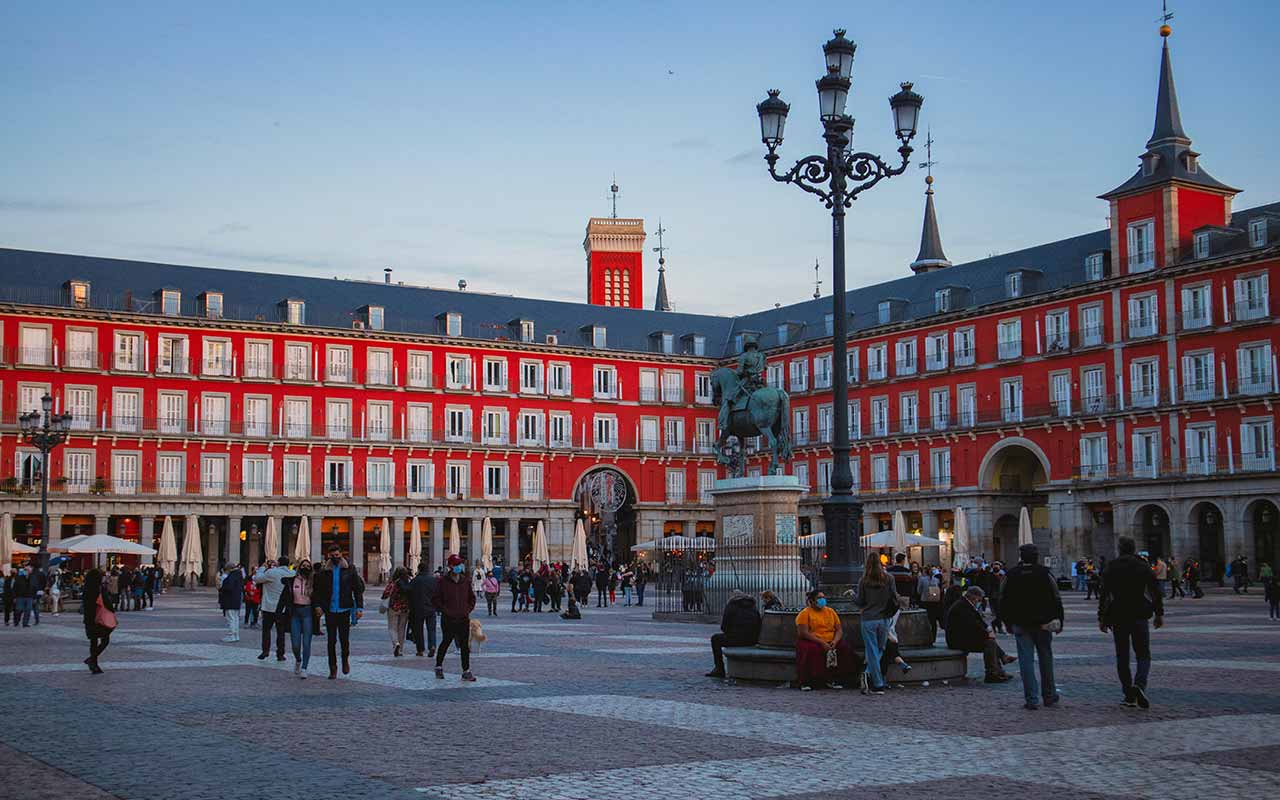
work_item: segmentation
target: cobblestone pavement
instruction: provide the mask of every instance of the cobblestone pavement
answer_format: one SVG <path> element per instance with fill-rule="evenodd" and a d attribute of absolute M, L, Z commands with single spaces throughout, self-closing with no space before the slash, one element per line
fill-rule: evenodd
<path fill-rule="evenodd" d="M 1109 637 L 1097 632 L 1092 604 L 1070 594 L 1066 630 L 1055 641 L 1061 707 L 1023 711 L 1019 680 L 993 687 L 974 681 L 901 689 L 881 697 L 730 684 L 701 677 L 709 667 L 708 626 L 653 622 L 642 608 L 584 609 L 584 620 L 566 623 L 549 613 L 482 617 L 489 640 L 473 659 L 479 682 L 463 684 L 455 654 L 446 661 L 447 680 L 435 680 L 426 659 L 392 656 L 384 620 L 373 611 L 353 631 L 353 672 L 329 682 L 323 638 L 317 638 L 309 681 L 294 677 L 292 661 L 257 660 L 259 631 L 244 628 L 240 642 L 227 644 L 212 592 L 168 592 L 153 611 L 126 613 L 102 662 L 107 674 L 92 677 L 80 660 L 88 653 L 78 615 L 44 616 L 39 627 L 0 629 L 0 701 L 8 712 L 0 731 L 0 798 L 456 798 L 631 799 L 850 798 L 1023 797 L 1034 791 L 1038 800 L 1135 797 L 1272 796 L 1280 780 L 1280 622 L 1271 622 L 1258 592 L 1242 598 L 1216 589 L 1202 600 L 1172 600 L 1165 629 L 1155 633 L 1150 711 L 1121 709 Z M 981 676 L 980 658 L 973 656 L 969 674 Z"/>

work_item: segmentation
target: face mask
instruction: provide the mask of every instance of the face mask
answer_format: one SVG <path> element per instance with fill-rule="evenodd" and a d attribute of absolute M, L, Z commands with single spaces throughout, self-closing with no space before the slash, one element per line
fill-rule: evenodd
<path fill-rule="evenodd" d="M 463 565 L 455 565 L 451 570 L 456 574 L 461 574 L 464 570 Z"/>
<path fill-rule="evenodd" d="M 331 562 L 336 565 L 340 563 L 341 559 L 341 555 L 332 555 L 330 558 Z"/>
<path fill-rule="evenodd" d="M 818 598 L 816 601 L 816 606 L 819 608 L 824 608 L 827 606 L 827 602 L 826 598 Z"/>

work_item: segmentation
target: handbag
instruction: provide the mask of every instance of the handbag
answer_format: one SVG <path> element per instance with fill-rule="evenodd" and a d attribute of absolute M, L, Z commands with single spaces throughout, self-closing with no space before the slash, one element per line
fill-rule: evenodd
<path fill-rule="evenodd" d="M 935 603 L 940 601 L 942 597 L 942 591 L 940 586 L 934 585 L 930 585 L 926 588 L 923 599 L 923 602 L 930 603 Z"/>
<path fill-rule="evenodd" d="M 96 602 L 96 607 L 94 617 L 95 624 L 112 632 L 118 625 L 118 621 L 115 613 L 106 607 L 99 593 Z"/>

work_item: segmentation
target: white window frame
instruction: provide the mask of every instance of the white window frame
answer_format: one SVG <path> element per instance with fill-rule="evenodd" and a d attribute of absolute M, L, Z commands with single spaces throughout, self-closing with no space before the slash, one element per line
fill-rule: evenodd
<path fill-rule="evenodd" d="M 1154 269 L 1156 260 L 1155 253 L 1156 248 L 1154 219 L 1148 219 L 1132 222 L 1126 226 L 1127 238 L 1127 261 L 1129 274 L 1143 273 Z"/>

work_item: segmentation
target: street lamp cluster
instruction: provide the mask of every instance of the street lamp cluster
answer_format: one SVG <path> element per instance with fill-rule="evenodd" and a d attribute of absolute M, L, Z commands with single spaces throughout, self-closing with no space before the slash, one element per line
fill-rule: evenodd
<path fill-rule="evenodd" d="M 47 503 L 49 478 L 48 474 L 49 454 L 55 448 L 66 441 L 72 418 L 70 414 L 52 414 L 53 398 L 47 393 L 41 398 L 41 409 L 22 414 L 18 418 L 21 434 L 24 440 L 38 449 L 40 453 L 41 509 L 42 522 L 40 543 L 36 558 L 37 565 L 42 570 L 47 568 L 49 559 L 48 545 L 49 537 L 49 521 Z"/>
<path fill-rule="evenodd" d="M 845 113 L 857 45 L 845 37 L 846 31 L 838 29 L 823 48 L 827 73 L 816 81 L 820 115 L 827 147 L 826 155 L 808 155 L 781 174 L 775 169 L 790 106 L 780 98 L 780 90 L 769 90 L 767 98 L 756 106 L 770 175 L 777 181 L 792 184 L 819 197 L 831 211 L 833 224 L 833 349 L 832 372 L 835 439 L 829 497 L 823 505 L 829 559 L 823 569 L 822 583 L 830 585 L 856 584 L 861 572 L 861 505 L 853 500 L 847 404 L 838 400 L 848 396 L 847 329 L 844 233 L 845 210 L 857 196 L 886 178 L 902 174 L 909 162 L 923 100 L 908 81 L 900 84 L 900 90 L 889 99 L 901 163 L 891 167 L 877 154 L 852 151 L 854 119 Z"/>

